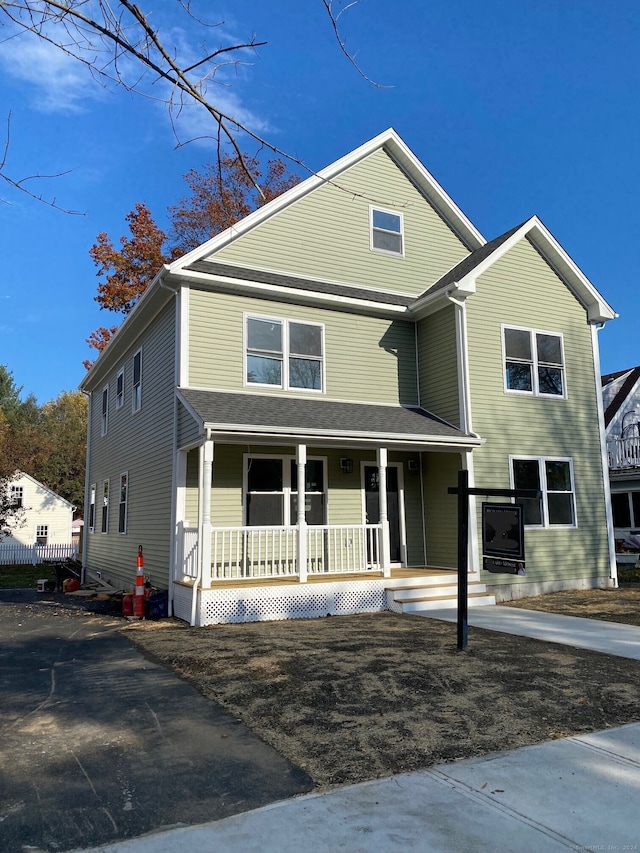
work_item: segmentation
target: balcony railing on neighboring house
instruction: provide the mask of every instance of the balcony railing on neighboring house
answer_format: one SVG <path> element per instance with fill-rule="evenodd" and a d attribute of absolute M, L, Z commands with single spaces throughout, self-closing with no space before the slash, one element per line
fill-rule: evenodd
<path fill-rule="evenodd" d="M 628 438 L 612 438 L 607 440 L 607 446 L 609 465 L 610 470 L 616 470 L 634 468 L 640 468 L 640 436 L 635 436 Z"/>
<path fill-rule="evenodd" d="M 282 579 L 300 577 L 298 527 L 253 527 L 213 528 L 211 532 L 211 581 Z M 317 576 L 336 573 L 356 573 L 381 570 L 381 525 L 321 526 L 308 526 L 306 536 L 307 576 Z M 186 580 L 197 577 L 199 547 L 197 529 L 181 527 L 178 536 L 177 549 L 176 580 Z"/>

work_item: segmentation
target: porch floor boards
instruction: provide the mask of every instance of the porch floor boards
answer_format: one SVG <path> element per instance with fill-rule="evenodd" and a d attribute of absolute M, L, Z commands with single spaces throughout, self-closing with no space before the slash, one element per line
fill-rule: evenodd
<path fill-rule="evenodd" d="M 212 582 L 210 589 L 216 589 L 246 587 L 260 587 L 289 585 L 302 586 L 296 576 L 217 580 Z M 383 578 L 383 573 L 376 571 L 368 571 L 357 573 L 327 573 L 308 575 L 307 584 L 361 581 Z M 391 569 L 391 577 L 386 579 L 391 583 L 395 580 L 410 578 L 416 579 L 446 575 L 457 576 L 457 570 L 425 567 L 403 567 Z"/>

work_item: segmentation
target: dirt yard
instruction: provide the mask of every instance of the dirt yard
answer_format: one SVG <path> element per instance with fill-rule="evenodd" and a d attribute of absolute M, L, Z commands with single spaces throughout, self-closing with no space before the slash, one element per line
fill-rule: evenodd
<path fill-rule="evenodd" d="M 357 782 L 432 765 L 640 720 L 640 662 L 509 635 L 470 628 L 468 651 L 456 650 L 456 625 L 420 617 L 383 613 L 303 621 L 271 622 L 192 629 L 177 620 L 131 622 L 122 628 L 130 639 L 150 656 L 176 671 L 206 697 L 215 700 L 309 774 L 319 787 Z M 640 585 L 611 591 L 561 592 L 510 605 L 640 625 Z"/>

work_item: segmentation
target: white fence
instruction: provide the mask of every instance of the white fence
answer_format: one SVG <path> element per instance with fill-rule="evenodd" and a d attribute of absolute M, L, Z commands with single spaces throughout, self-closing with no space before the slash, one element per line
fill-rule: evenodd
<path fill-rule="evenodd" d="M 611 469 L 620 469 L 640 467 L 640 435 L 628 438 L 612 438 L 607 441 L 607 446 L 609 461 L 609 465 Z"/>
<path fill-rule="evenodd" d="M 0 565 L 37 565 L 47 562 L 63 561 L 67 559 L 76 559 L 78 550 L 78 546 L 74 544 L 28 545 L 17 543 L 4 543 L 0 541 Z"/>

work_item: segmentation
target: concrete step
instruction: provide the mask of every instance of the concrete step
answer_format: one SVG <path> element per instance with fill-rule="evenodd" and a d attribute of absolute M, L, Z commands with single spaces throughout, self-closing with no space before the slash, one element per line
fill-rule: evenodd
<path fill-rule="evenodd" d="M 387 587 L 387 593 L 393 600 L 394 604 L 400 607 L 402 612 L 424 612 L 435 609 L 452 608 L 457 608 L 457 579 L 450 574 L 444 575 L 436 575 L 426 578 L 414 579 L 410 586 L 405 584 L 400 586 L 393 582 Z M 495 605 L 495 596 L 488 592 L 486 584 L 476 581 L 470 581 L 468 587 L 468 606 Z"/>
<path fill-rule="evenodd" d="M 457 608 L 457 598 L 449 597 L 436 597 L 429 599 L 423 599 L 399 602 L 403 613 L 420 612 L 426 612 L 430 610 L 447 609 L 452 609 Z M 467 603 L 469 608 L 476 606 L 487 605 L 496 605 L 495 596 L 491 595 L 475 594 L 469 594 Z"/>

